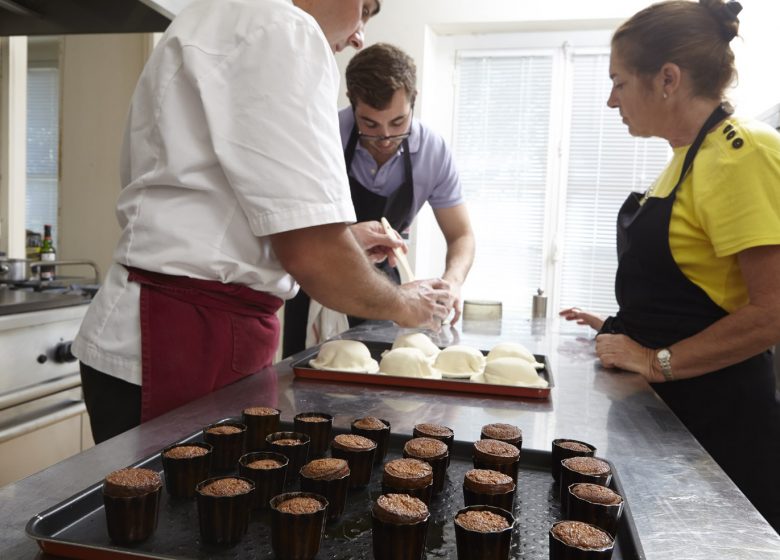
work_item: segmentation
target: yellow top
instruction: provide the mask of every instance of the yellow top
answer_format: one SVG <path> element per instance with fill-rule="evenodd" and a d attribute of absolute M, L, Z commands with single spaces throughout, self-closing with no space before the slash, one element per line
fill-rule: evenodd
<path fill-rule="evenodd" d="M 685 276 L 704 290 L 715 303 L 731 313 L 747 304 L 749 299 L 737 258 L 738 253 L 752 247 L 780 244 L 780 134 L 765 124 L 731 116 L 707 135 L 694 161 L 693 167 L 678 190 L 669 227 L 669 242 L 673 257 Z M 673 158 L 651 188 L 651 196 L 665 197 L 670 194 L 679 176 L 688 146 L 674 148 Z"/>

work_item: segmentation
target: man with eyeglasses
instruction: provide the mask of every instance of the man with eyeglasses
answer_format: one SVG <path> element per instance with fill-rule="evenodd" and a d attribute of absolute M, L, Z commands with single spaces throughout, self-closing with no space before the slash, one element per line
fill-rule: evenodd
<path fill-rule="evenodd" d="M 379 43 L 363 49 L 351 59 L 346 70 L 346 85 L 350 106 L 339 112 L 341 135 L 351 192 L 358 223 L 352 226 L 353 231 L 379 229 L 378 219 L 385 217 L 396 231 L 405 234 L 426 201 L 431 207 L 447 246 L 445 269 L 441 277 L 449 283 L 455 297 L 453 323 L 459 319 L 461 307 L 460 291 L 474 259 L 475 242 L 457 171 L 450 152 L 442 137 L 414 118 L 413 111 L 417 92 L 415 63 L 404 51 L 390 44 Z M 284 356 L 305 349 L 308 330 L 304 326 L 310 317 L 308 296 L 303 292 L 285 304 Z M 390 258 L 378 265 L 398 283 L 400 277 Z M 360 321 L 350 316 L 350 327 Z"/>

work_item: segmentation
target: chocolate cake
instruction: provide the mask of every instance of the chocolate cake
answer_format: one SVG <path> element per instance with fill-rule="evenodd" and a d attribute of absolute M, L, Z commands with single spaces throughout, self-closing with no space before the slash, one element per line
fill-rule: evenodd
<path fill-rule="evenodd" d="M 350 473 L 350 469 L 346 460 L 335 458 L 323 458 L 314 460 L 306 464 L 300 471 L 301 476 L 316 480 L 332 480 L 346 476 Z"/>
<path fill-rule="evenodd" d="M 371 513 L 373 554 L 375 560 L 395 560 L 399 558 L 417 559 L 424 557 L 426 536 L 430 515 L 428 508 L 422 500 L 406 494 L 397 494 L 392 493 L 380 495 L 372 506 Z"/>
<path fill-rule="evenodd" d="M 623 500 L 621 496 L 609 488 L 605 486 L 588 483 L 579 483 L 571 486 L 570 492 L 576 496 L 582 499 L 592 503 L 604 505 L 615 505 L 620 504 Z"/>
<path fill-rule="evenodd" d="M 602 460 L 592 457 L 572 457 L 567 459 L 563 460 L 562 464 L 573 471 L 586 475 L 604 475 L 610 472 L 610 468 L 609 464 Z"/>
<path fill-rule="evenodd" d="M 214 426 L 207 429 L 205 433 L 222 435 L 229 434 L 234 434 L 239 433 L 242 431 L 239 427 L 231 425 L 222 425 L 218 426 Z"/>
<path fill-rule="evenodd" d="M 559 522 L 554 524 L 551 530 L 551 534 L 557 539 L 567 546 L 583 550 L 601 550 L 613 546 L 614 540 L 610 535 L 601 529 L 593 525 L 577 521 L 568 520 Z"/>
<path fill-rule="evenodd" d="M 283 439 L 275 440 L 272 442 L 276 445 L 287 446 L 292 446 L 303 445 L 305 442 L 302 440 L 290 438 L 285 438 Z"/>
<path fill-rule="evenodd" d="M 160 489 L 162 485 L 162 480 L 159 474 L 153 470 L 142 468 L 125 468 L 113 472 L 106 476 L 103 485 L 103 494 L 114 497 L 131 497 L 142 496 Z"/>
<path fill-rule="evenodd" d="M 252 484 L 242 478 L 227 477 L 214 480 L 201 487 L 200 491 L 203 495 L 215 497 L 221 497 L 234 496 L 247 493 L 253 489 Z"/>
<path fill-rule="evenodd" d="M 372 416 L 361 418 L 355 420 L 352 425 L 356 428 L 363 430 L 382 430 L 388 428 L 388 425 L 380 419 Z"/>
<path fill-rule="evenodd" d="M 522 441 L 522 430 L 518 427 L 514 425 L 503 423 L 493 423 L 482 426 L 481 433 L 481 439 L 492 439 L 506 442 L 519 447 Z"/>
<path fill-rule="evenodd" d="M 513 445 L 502 441 L 489 439 L 485 439 L 474 442 L 474 455 L 475 459 L 479 459 L 484 461 L 502 464 L 514 462 L 519 458 L 519 449 Z"/>
<path fill-rule="evenodd" d="M 298 515 L 312 514 L 323 509 L 323 505 L 321 501 L 311 497 L 306 497 L 298 496 L 286 500 L 279 503 L 276 507 L 277 510 L 283 513 Z"/>
<path fill-rule="evenodd" d="M 288 469 L 289 459 L 280 453 L 260 451 L 262 452 L 250 452 L 244 455 L 239 459 L 238 466 L 239 475 L 252 481 L 255 485 L 255 490 L 252 501 L 252 508 L 268 508 L 269 500 L 282 492 Z"/>
<path fill-rule="evenodd" d="M 204 543 L 226 545 L 238 542 L 246 533 L 248 528 L 250 513 L 255 494 L 255 484 L 250 480 L 245 478 L 232 476 L 225 476 L 205 480 L 196 486 L 199 525 L 201 537 Z"/>
<path fill-rule="evenodd" d="M 372 508 L 372 512 L 375 517 L 385 523 L 409 525 L 428 519 L 429 513 L 428 507 L 421 500 L 405 494 L 383 494 L 378 497 Z"/>
<path fill-rule="evenodd" d="M 281 467 L 283 465 L 280 461 L 273 459 L 260 459 L 252 461 L 246 464 L 247 467 L 252 469 L 263 470 L 273 469 Z"/>
<path fill-rule="evenodd" d="M 340 434 L 333 438 L 331 445 L 333 448 L 351 451 L 359 451 L 372 449 L 376 447 L 376 442 L 368 438 L 354 434 Z"/>
<path fill-rule="evenodd" d="M 169 449 L 163 453 L 163 456 L 170 459 L 189 459 L 205 455 L 210 451 L 202 446 L 188 445 L 178 445 Z"/>
<path fill-rule="evenodd" d="M 243 409 L 243 414 L 250 416 L 272 416 L 277 415 L 281 412 L 276 409 L 268 407 L 251 407 Z"/>
<path fill-rule="evenodd" d="M 414 430 L 419 433 L 421 437 L 444 438 L 454 437 L 454 433 L 452 429 L 442 425 L 426 423 L 422 423 L 414 426 Z"/>
<path fill-rule="evenodd" d="M 584 453 L 589 453 L 591 450 L 591 448 L 584 444 L 579 442 L 566 440 L 568 441 L 562 441 L 556 445 L 560 446 L 559 447 L 573 451 Z"/>
<path fill-rule="evenodd" d="M 141 468 L 127 468 L 111 472 L 104 480 L 102 492 L 107 528 L 110 539 L 117 544 L 129 544 L 145 540 L 153 533 L 157 526 L 162 481 L 159 474 L 152 470 Z"/>
<path fill-rule="evenodd" d="M 500 531 L 508 528 L 511 526 L 505 517 L 489 511 L 482 511 L 472 510 L 457 514 L 454 522 L 467 530 L 472 531 L 483 532 L 483 533 Z"/>
<path fill-rule="evenodd" d="M 414 458 L 425 459 L 435 459 L 443 457 L 447 454 L 448 450 L 447 445 L 442 441 L 435 439 L 423 437 L 410 439 L 404 446 L 404 454 Z"/>
<path fill-rule="evenodd" d="M 354 488 L 364 486 L 369 483 L 376 450 L 377 446 L 376 442 L 368 438 L 354 434 L 339 434 L 331 441 L 331 453 L 334 458 L 346 459 L 349 464 L 350 474 L 350 487 Z"/>
<path fill-rule="evenodd" d="M 391 487 L 399 489 L 410 489 L 423 487 L 431 483 L 433 479 L 433 471 L 431 466 L 426 462 L 421 460 L 410 458 L 403 458 L 390 461 L 385 464 L 383 472 L 383 483 Z"/>
<path fill-rule="evenodd" d="M 515 484 L 511 476 L 505 474 L 494 470 L 484 469 L 472 469 L 467 472 L 464 477 L 464 486 L 475 493 L 486 494 L 501 494 L 515 490 Z"/>

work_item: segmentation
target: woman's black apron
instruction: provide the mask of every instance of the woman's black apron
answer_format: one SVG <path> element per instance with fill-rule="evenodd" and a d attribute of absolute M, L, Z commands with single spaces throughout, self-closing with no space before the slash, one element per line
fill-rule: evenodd
<path fill-rule="evenodd" d="M 764 516 L 777 527 L 780 499 L 778 468 L 780 457 L 780 408 L 776 400 L 772 355 L 767 351 L 736 364 L 698 377 L 666 383 L 653 383 L 653 388 Z M 623 333 L 642 345 L 653 349 L 666 347 L 696 334 L 728 314 L 702 290 L 684 275 L 673 258 L 669 243 L 669 226 L 676 195 L 708 131 L 729 115 L 720 106 L 706 122 L 686 155 L 679 181 L 667 198 L 650 197 L 642 204 L 640 195 L 634 193 L 625 201 L 618 215 L 617 232 L 618 267 L 615 283 L 619 312 L 606 320 L 600 333 Z"/>
<path fill-rule="evenodd" d="M 357 127 L 352 128 L 344 153 L 352 200 L 358 222 L 377 220 L 384 216 L 396 231 L 403 232 L 410 226 L 416 215 L 413 202 L 414 184 L 408 138 L 402 141 L 402 154 L 404 165 L 404 183 L 387 197 L 376 194 L 364 187 L 350 172 L 352 162 L 359 138 Z M 283 347 L 283 353 L 285 357 L 305 349 L 305 344 L 310 298 L 302 289 L 295 297 L 285 303 Z M 400 276 L 396 268 L 392 267 L 386 261 L 376 266 L 395 282 L 400 284 Z M 361 318 L 348 316 L 350 328 L 364 322 Z"/>

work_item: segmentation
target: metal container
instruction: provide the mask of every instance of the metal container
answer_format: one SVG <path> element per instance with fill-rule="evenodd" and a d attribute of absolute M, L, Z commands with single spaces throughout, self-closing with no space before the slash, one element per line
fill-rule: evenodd
<path fill-rule="evenodd" d="M 545 318 L 547 315 L 547 297 L 541 288 L 539 288 L 536 295 L 533 296 L 532 307 L 532 318 Z"/>
<path fill-rule="evenodd" d="M 27 259 L 4 258 L 0 258 L 0 282 L 21 282 L 27 280 Z"/>

